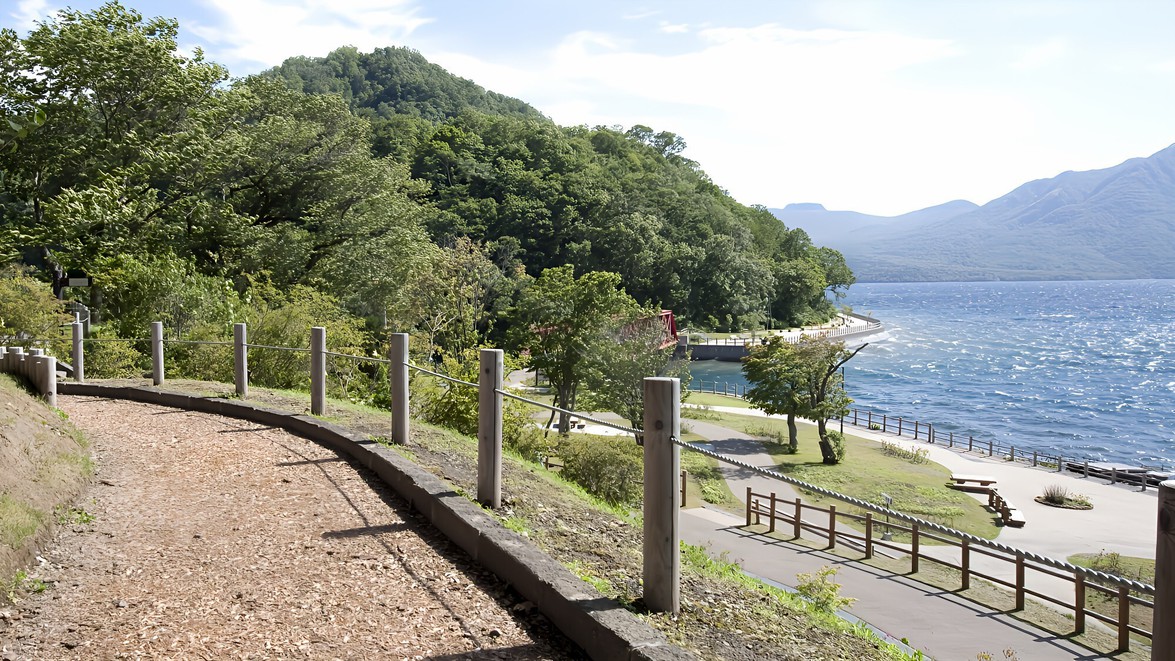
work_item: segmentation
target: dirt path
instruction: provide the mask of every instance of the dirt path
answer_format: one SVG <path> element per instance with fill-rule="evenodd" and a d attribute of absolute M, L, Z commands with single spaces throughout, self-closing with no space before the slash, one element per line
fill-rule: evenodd
<path fill-rule="evenodd" d="M 59 397 L 59 405 L 93 442 L 98 473 L 81 506 L 96 520 L 62 531 L 36 573 L 50 588 L 28 597 L 0 620 L 0 656 L 4 660 L 32 658 L 472 658 L 559 659 L 577 656 L 573 646 L 525 603 L 414 515 L 372 476 L 328 450 L 286 432 L 226 418 L 108 399 Z"/>

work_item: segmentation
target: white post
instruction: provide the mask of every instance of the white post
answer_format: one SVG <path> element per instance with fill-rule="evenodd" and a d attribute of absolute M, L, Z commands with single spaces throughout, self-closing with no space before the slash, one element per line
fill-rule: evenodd
<path fill-rule="evenodd" d="M 1169 625 L 1175 614 L 1175 480 L 1168 480 L 1160 483 L 1158 490 L 1158 514 L 1155 571 L 1155 594 L 1153 616 L 1153 633 L 1151 659 L 1155 661 L 1167 661 L 1175 657 L 1175 628 Z"/>
<path fill-rule="evenodd" d="M 233 327 L 234 357 L 234 374 L 235 392 L 239 397 L 244 398 L 248 397 L 247 332 L 246 323 L 235 323 Z"/>
<path fill-rule="evenodd" d="M 23 347 L 11 347 L 8 349 L 10 356 L 11 354 L 10 372 L 21 376 L 25 376 L 25 368 L 24 361 L 25 359 Z"/>
<path fill-rule="evenodd" d="M 72 357 L 74 372 L 74 380 L 77 382 L 84 382 L 84 325 L 80 322 L 75 321 L 72 325 Z"/>
<path fill-rule="evenodd" d="M 677 482 L 680 470 L 680 450 L 670 439 L 680 437 L 680 381 L 675 378 L 650 377 L 643 380 L 644 410 L 643 424 L 644 454 L 644 508 L 643 577 L 646 605 L 651 611 L 678 613 L 680 608 L 680 566 L 678 517 L 680 498 Z"/>
<path fill-rule="evenodd" d="M 478 501 L 495 510 L 501 506 L 502 434 L 503 396 L 497 391 L 503 388 L 504 352 L 499 349 L 481 349 L 479 356 L 479 372 L 478 387 L 479 393 L 478 424 Z"/>
<path fill-rule="evenodd" d="M 392 405 L 392 442 L 401 445 L 406 445 L 409 440 L 409 369 L 407 364 L 409 357 L 409 335 L 404 333 L 392 333 L 390 337 L 390 345 L 388 358 L 390 363 L 388 374 Z"/>
<path fill-rule="evenodd" d="M 153 384 L 157 386 L 164 384 L 164 355 L 162 322 L 151 322 L 150 332 L 152 352 L 152 370 Z"/>
<path fill-rule="evenodd" d="M 325 371 L 326 331 L 325 327 L 312 327 L 310 345 L 311 409 L 313 415 L 324 415 L 326 394 Z"/>

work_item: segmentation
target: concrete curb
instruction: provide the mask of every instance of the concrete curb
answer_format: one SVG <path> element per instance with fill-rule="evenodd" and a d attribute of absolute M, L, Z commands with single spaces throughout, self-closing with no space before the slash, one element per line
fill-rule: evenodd
<path fill-rule="evenodd" d="M 62 382 L 58 384 L 58 394 L 115 398 L 221 415 L 284 429 L 347 455 L 374 471 L 379 477 L 473 559 L 538 606 L 538 610 L 593 659 L 645 661 L 691 659 L 693 655 L 667 642 L 663 635 L 571 573 L 568 569 L 504 526 L 449 485 L 385 446 L 344 428 L 308 415 L 293 415 L 238 400 L 198 396 L 139 387 L 107 386 L 101 384 Z"/>

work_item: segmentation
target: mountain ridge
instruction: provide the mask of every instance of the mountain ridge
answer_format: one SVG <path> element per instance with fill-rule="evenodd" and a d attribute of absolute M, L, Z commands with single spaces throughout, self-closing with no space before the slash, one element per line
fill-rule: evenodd
<path fill-rule="evenodd" d="M 1055 177 L 1030 181 L 981 206 L 955 201 L 893 217 L 870 216 L 853 212 L 771 209 L 772 213 L 788 226 L 804 229 L 816 241 L 840 251 L 860 281 L 1036 280 L 1175 278 L 1175 144 L 1147 157 L 1135 157 L 1106 169 L 1062 172 Z"/>

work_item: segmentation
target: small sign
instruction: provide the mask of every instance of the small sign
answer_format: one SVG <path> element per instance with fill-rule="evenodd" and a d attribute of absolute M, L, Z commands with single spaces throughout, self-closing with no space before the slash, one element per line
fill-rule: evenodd
<path fill-rule="evenodd" d="M 69 287 L 92 287 L 92 277 L 87 276 L 85 277 L 71 277 L 65 278 L 64 286 Z"/>

